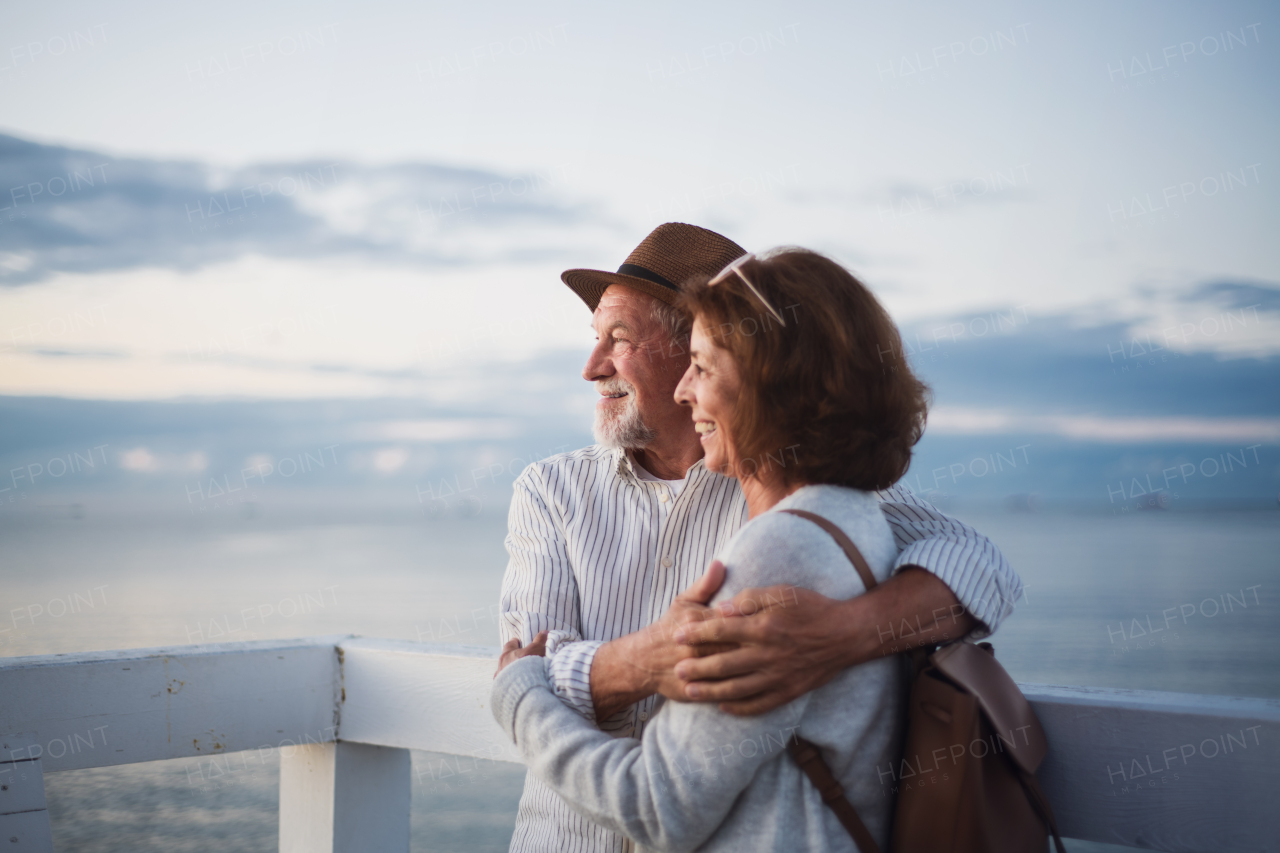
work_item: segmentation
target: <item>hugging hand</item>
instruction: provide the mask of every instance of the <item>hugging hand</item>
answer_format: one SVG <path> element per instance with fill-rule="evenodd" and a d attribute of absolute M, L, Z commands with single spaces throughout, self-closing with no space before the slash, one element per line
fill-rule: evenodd
<path fill-rule="evenodd" d="M 645 666 L 649 674 L 649 690 L 678 701 L 689 701 L 684 682 L 674 674 L 676 665 L 687 658 L 727 651 L 735 646 L 709 642 L 700 646 L 681 640 L 685 630 L 702 621 L 716 616 L 716 611 L 706 605 L 724 583 L 726 569 L 720 560 L 712 562 L 703 576 L 677 597 L 665 614 L 655 623 L 632 636 L 642 638 L 645 644 L 635 659 L 637 665 Z"/>
<path fill-rule="evenodd" d="M 596 651 L 591 668 L 590 681 L 596 719 L 606 719 L 655 692 L 678 701 L 688 701 L 684 682 L 674 676 L 674 668 L 679 662 L 693 656 L 727 650 L 728 646 L 710 644 L 697 646 L 681 642 L 676 637 L 686 628 L 715 614 L 707 605 L 725 580 L 725 568 L 719 560 L 712 562 L 705 574 L 678 597 L 658 621 L 642 629 L 605 643 Z"/>
<path fill-rule="evenodd" d="M 519 638 L 510 639 L 502 648 L 502 653 L 499 660 L 498 668 L 495 672 L 494 677 L 506 667 L 520 658 L 532 655 L 545 656 L 548 631 L 542 631 L 537 634 L 528 646 L 522 647 Z"/>
<path fill-rule="evenodd" d="M 842 644 L 837 641 L 845 602 L 831 599 L 809 590 L 790 586 L 777 586 L 766 589 L 748 589 L 718 606 L 718 617 L 685 626 L 677 638 L 690 645 L 729 646 L 730 651 L 684 659 L 674 669 L 684 688 L 686 700 L 719 702 L 721 710 L 736 715 L 753 715 L 769 711 L 828 682 L 848 664 L 842 659 Z"/>

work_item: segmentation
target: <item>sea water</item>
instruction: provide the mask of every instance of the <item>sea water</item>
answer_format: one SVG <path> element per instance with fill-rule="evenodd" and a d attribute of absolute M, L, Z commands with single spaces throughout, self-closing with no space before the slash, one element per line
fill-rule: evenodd
<path fill-rule="evenodd" d="M 22 655 L 346 633 L 495 646 L 498 636 L 495 606 L 506 561 L 502 515 L 385 521 L 325 519 L 73 517 L 0 517 L 0 655 Z M 1017 681 L 1247 696 L 1280 697 L 1280 621 L 1277 617 L 1280 512 L 996 513 L 956 508 L 951 511 L 993 538 L 1025 581 L 1025 591 L 993 641 L 999 658 Z M 276 849 L 279 756 L 240 753 L 212 759 L 187 759 L 55 773 L 45 777 L 57 850 L 62 851 L 265 851 Z M 413 850 L 506 850 L 524 775 L 520 767 L 414 752 L 412 835 Z M 1068 842 L 1073 852 L 1112 849 L 1102 845 Z"/>

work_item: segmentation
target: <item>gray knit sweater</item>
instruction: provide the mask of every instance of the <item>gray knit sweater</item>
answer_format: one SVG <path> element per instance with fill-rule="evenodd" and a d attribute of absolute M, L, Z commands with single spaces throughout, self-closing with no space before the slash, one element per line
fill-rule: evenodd
<path fill-rule="evenodd" d="M 896 656 L 849 669 L 824 686 L 762 716 L 738 717 L 723 713 L 714 704 L 665 702 L 639 739 L 611 737 L 574 711 L 552 693 L 543 657 L 525 657 L 505 668 L 493 682 L 492 712 L 520 750 L 530 770 L 583 816 L 631 838 L 642 850 L 855 851 L 850 837 L 782 746 L 793 733 L 816 743 L 882 850 L 887 844 L 892 799 L 877 770 L 890 768 L 900 748 L 903 717 L 903 672 Z M 801 508 L 825 516 L 844 530 L 861 549 L 878 581 L 888 577 L 897 549 L 874 494 L 832 486 L 810 486 L 801 489 L 743 527 L 719 556 L 727 568 L 727 580 L 715 600 L 729 599 L 744 588 L 791 584 L 843 600 L 865 592 L 855 570 L 831 537 L 812 522 L 775 510 Z"/>

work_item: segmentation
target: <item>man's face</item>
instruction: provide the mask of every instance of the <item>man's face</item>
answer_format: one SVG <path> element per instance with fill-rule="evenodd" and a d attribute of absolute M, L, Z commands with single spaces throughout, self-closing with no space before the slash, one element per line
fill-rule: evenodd
<path fill-rule="evenodd" d="M 657 299 L 640 291 L 620 285 L 612 285 L 604 292 L 591 323 L 598 339 L 582 372 L 583 378 L 593 382 L 601 395 L 595 410 L 594 431 L 597 442 L 606 446 L 639 450 L 652 443 L 663 430 L 679 423 L 689 424 L 689 415 L 673 399 L 674 391 L 688 363 L 687 353 L 673 350 L 673 346 L 653 312 Z"/>

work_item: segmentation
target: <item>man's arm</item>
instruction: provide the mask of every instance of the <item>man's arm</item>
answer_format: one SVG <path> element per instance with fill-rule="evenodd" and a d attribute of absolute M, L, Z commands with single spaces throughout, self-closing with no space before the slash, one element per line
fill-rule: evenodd
<path fill-rule="evenodd" d="M 686 682 L 685 696 L 690 699 L 721 702 L 724 711 L 741 714 L 763 713 L 825 683 L 845 668 L 922 645 L 957 639 L 967 635 L 986 636 L 1007 616 L 1022 591 L 1020 580 L 990 540 L 903 490 L 893 489 L 881 493 L 881 507 L 902 550 L 895 563 L 895 576 L 863 596 L 847 601 L 835 601 L 802 589 L 748 590 L 719 607 L 725 617 L 751 615 L 747 619 L 723 618 L 688 626 L 675 639 L 694 645 L 710 643 L 739 645 L 735 650 L 680 662 L 675 674 Z M 760 601 L 776 602 L 763 609 L 754 604 Z"/>
<path fill-rule="evenodd" d="M 675 676 L 684 683 L 683 695 L 670 698 L 720 702 L 721 709 L 729 713 L 751 715 L 767 712 L 826 683 L 846 668 L 929 643 L 945 642 L 964 636 L 976 623 L 937 576 L 912 567 L 883 582 L 869 592 L 849 600 L 831 599 L 809 590 L 790 586 L 747 590 L 718 606 L 720 617 L 689 625 L 676 633 L 675 640 L 697 646 L 708 643 L 737 648 L 704 657 L 691 657 L 675 665 Z"/>
<path fill-rule="evenodd" d="M 843 669 L 929 643 L 945 642 L 967 635 L 977 623 L 943 582 L 929 572 L 910 567 L 862 596 L 846 601 L 834 600 L 808 590 L 790 587 L 748 590 L 714 610 L 704 607 L 723 582 L 724 569 L 717 560 L 696 584 L 680 596 L 659 623 L 598 647 L 590 673 L 591 692 L 597 712 L 602 719 L 656 692 L 676 700 L 728 701 L 750 699 L 773 683 L 785 687 L 766 702 L 738 702 L 738 713 L 758 713 L 769 710 L 826 683 Z M 720 616 L 754 616 L 730 621 Z M 762 609 L 755 602 L 772 602 Z"/>
<path fill-rule="evenodd" d="M 900 552 L 895 562 L 895 572 L 911 566 L 922 568 L 940 579 L 954 594 L 959 603 L 979 621 L 972 633 L 974 639 L 989 636 L 1011 612 L 1023 593 L 1022 583 L 999 549 L 990 539 L 964 523 L 946 515 L 905 488 L 894 487 L 880 492 L 881 508 L 898 544 Z"/>
<path fill-rule="evenodd" d="M 545 633 L 546 654 L 550 656 L 548 670 L 555 694 L 589 720 L 596 719 L 591 696 L 590 677 L 592 658 L 601 643 L 582 641 L 580 605 L 577 587 L 561 525 L 544 499 L 542 484 L 535 468 L 531 466 L 515 481 L 505 544 L 510 558 L 502 583 L 499 627 L 501 640 L 507 643 L 513 640 L 527 648 L 539 634 Z"/>

